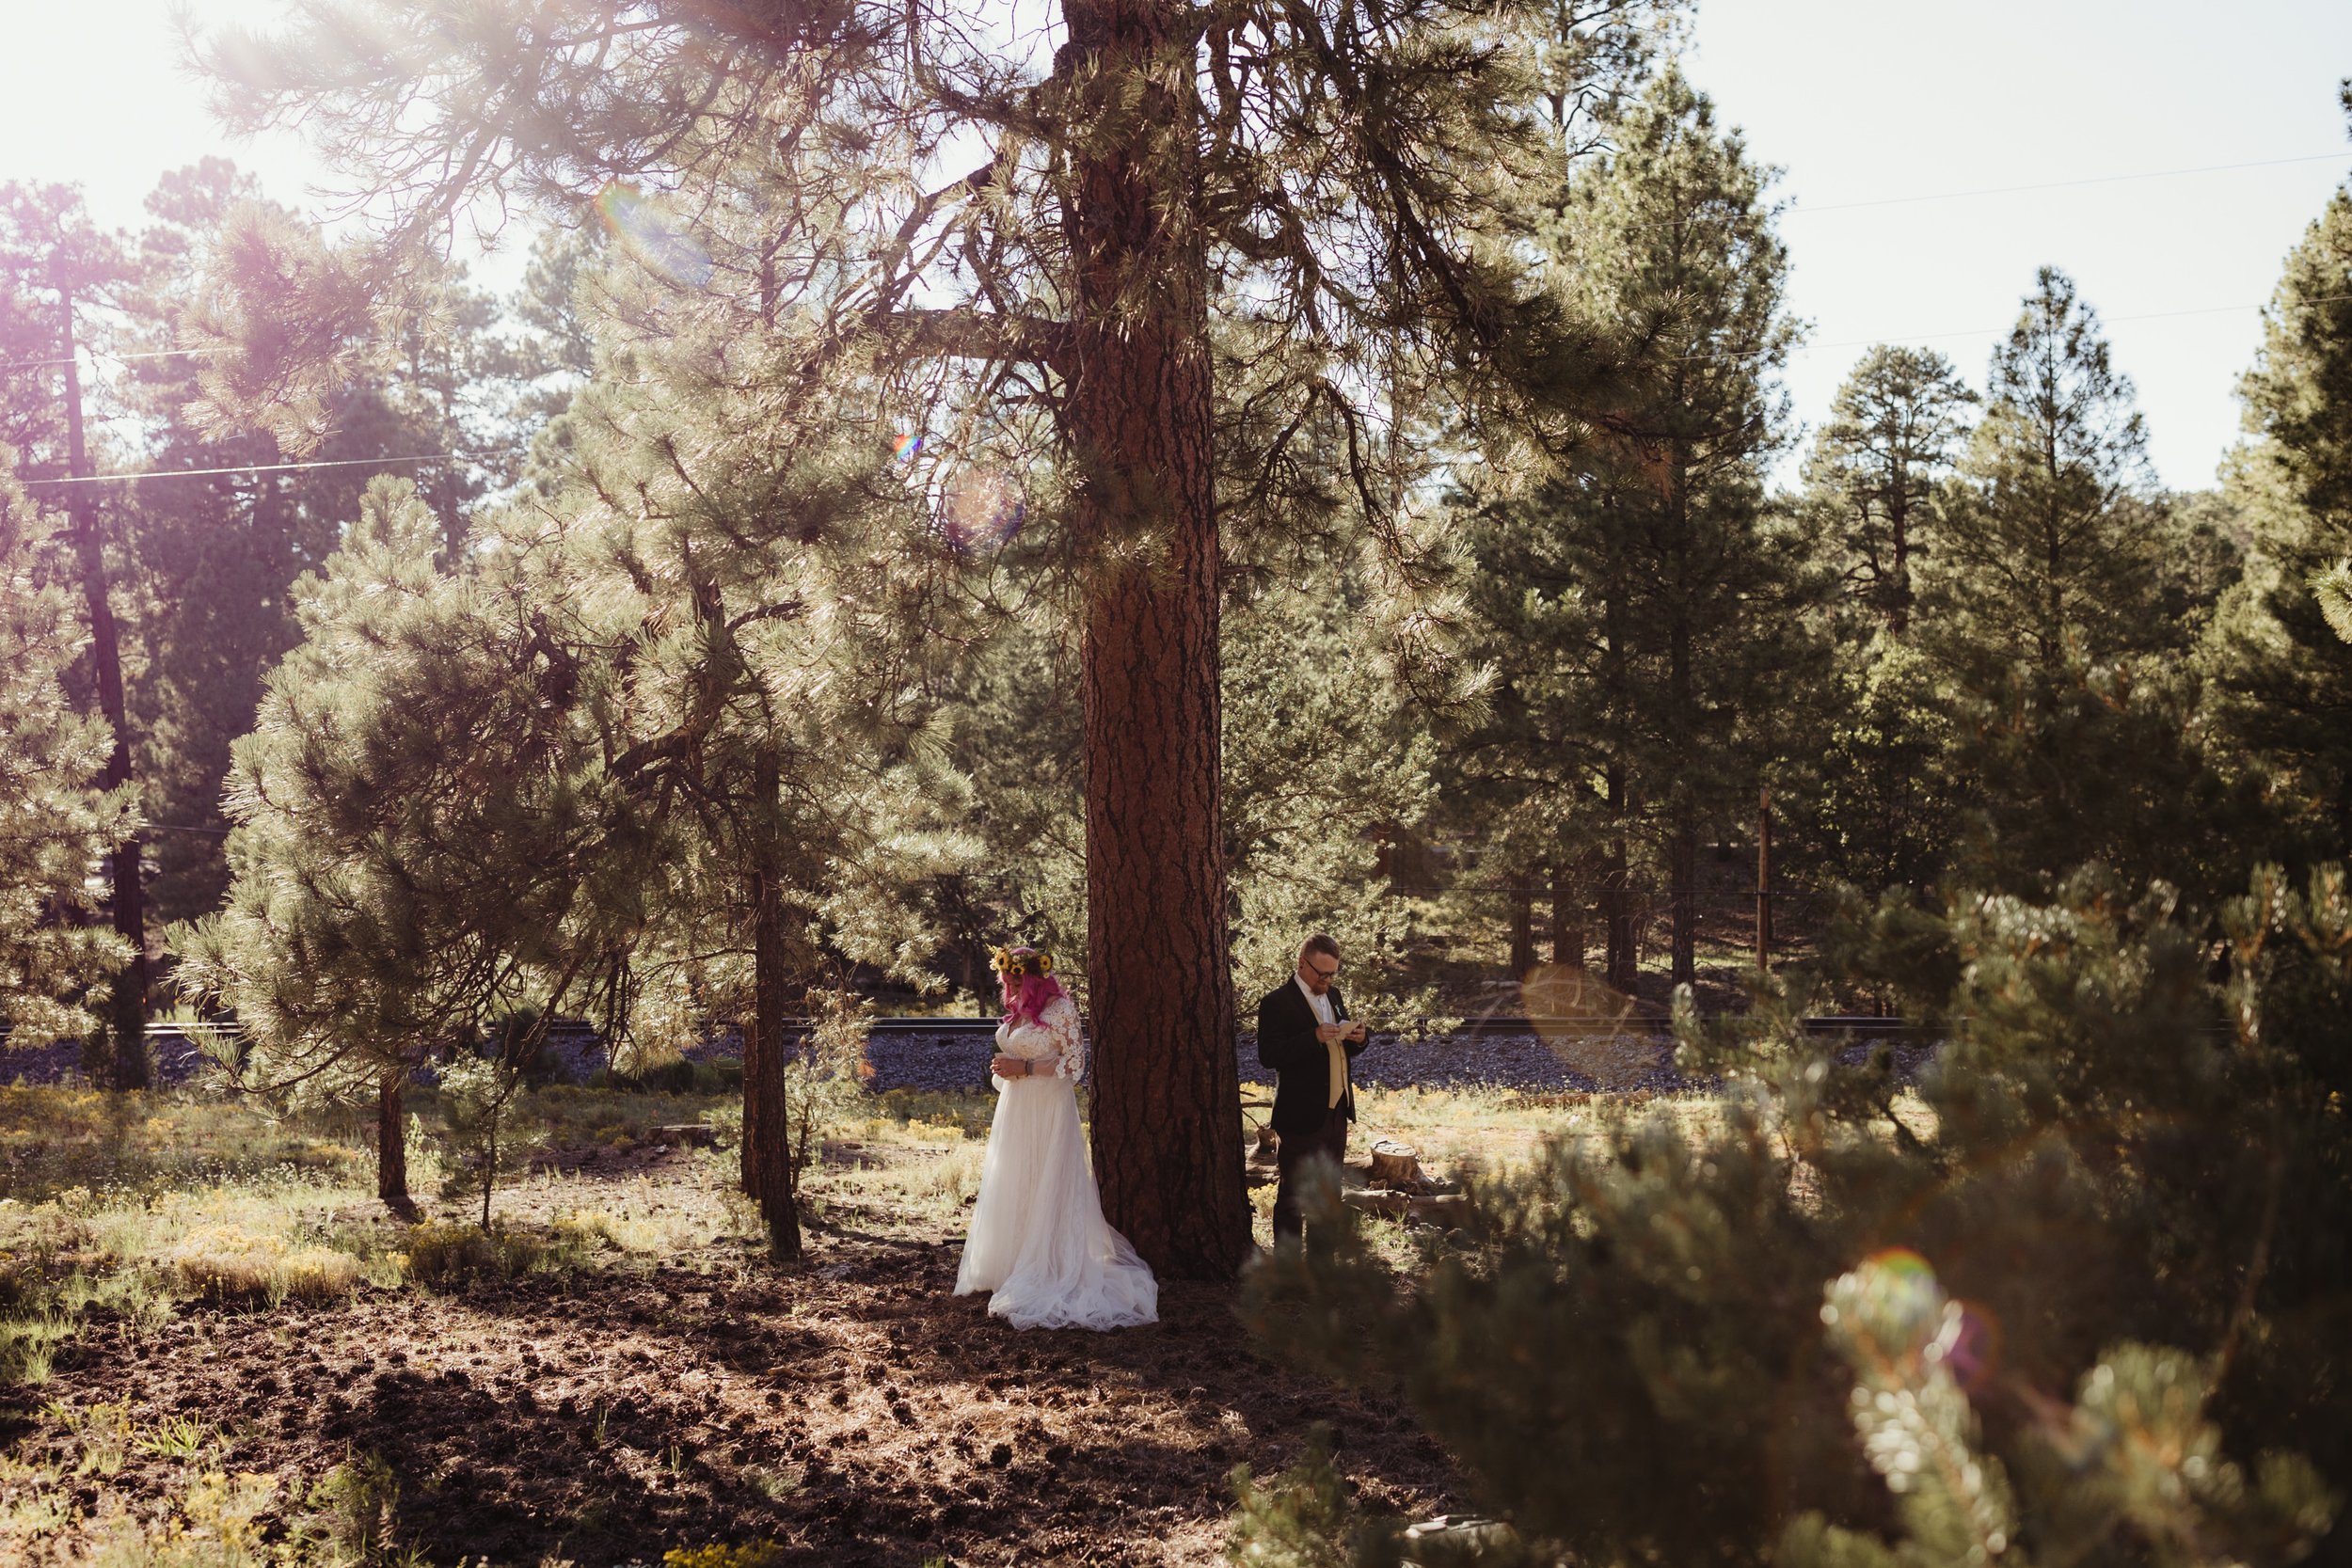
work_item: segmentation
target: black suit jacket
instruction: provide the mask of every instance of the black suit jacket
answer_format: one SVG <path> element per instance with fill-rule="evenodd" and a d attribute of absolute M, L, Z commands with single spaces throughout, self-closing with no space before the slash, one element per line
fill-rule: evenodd
<path fill-rule="evenodd" d="M 1258 1007 L 1257 1046 L 1261 1065 L 1278 1073 L 1278 1085 L 1270 1122 L 1278 1135 L 1310 1135 L 1323 1127 L 1329 1113 L 1329 1051 L 1314 1035 L 1319 1021 L 1295 976 L 1262 1000 Z M 1343 1085 L 1338 1109 L 1349 1121 L 1355 1118 L 1352 1082 Z M 1336 1020 L 1349 1022 L 1349 1015 L 1336 985 L 1327 991 Z M 1350 1064 L 1369 1041 L 1343 1041 L 1344 1053 Z"/>

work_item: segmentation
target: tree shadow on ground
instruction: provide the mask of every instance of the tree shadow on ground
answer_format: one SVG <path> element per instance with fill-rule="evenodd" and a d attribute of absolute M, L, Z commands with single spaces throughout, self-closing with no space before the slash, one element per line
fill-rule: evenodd
<path fill-rule="evenodd" d="M 237 1468 L 278 1470 L 294 1497 L 347 1455 L 376 1455 L 396 1481 L 398 1533 L 435 1560 L 532 1563 L 555 1554 L 586 1568 L 659 1557 L 671 1546 L 774 1539 L 791 1562 L 995 1563 L 1216 1560 L 1233 1464 L 1275 1469 L 1295 1458 L 1310 1424 L 1329 1422 L 1362 1499 L 1403 1512 L 1441 1510 L 1453 1488 L 1446 1460 L 1394 1404 L 1289 1374 L 1253 1355 L 1234 1314 L 1232 1287 L 1167 1283 L 1158 1324 L 1110 1334 L 1015 1330 L 987 1317 L 980 1298 L 952 1296 L 957 1248 L 819 1231 L 803 1263 L 771 1269 L 708 1253 L 698 1263 L 468 1281 L 439 1291 L 370 1291 L 338 1304 L 245 1312 L 190 1308 L 160 1336 L 87 1335 L 56 1390 L 75 1404 L 131 1402 L 137 1418 L 242 1417 Z M 153 1464 L 126 1470 L 118 1488 L 165 1491 L 171 1474 Z"/>

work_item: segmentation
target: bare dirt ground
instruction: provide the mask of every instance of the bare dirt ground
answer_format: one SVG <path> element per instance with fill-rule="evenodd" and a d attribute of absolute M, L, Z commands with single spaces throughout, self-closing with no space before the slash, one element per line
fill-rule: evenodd
<path fill-rule="evenodd" d="M 1270 1474 L 1296 1459 L 1311 1422 L 1334 1428 L 1342 1467 L 1366 1502 L 1411 1516 L 1454 1506 L 1452 1466 L 1398 1405 L 1286 1373 L 1251 1353 L 1232 1287 L 1166 1282 L 1158 1325 L 1109 1335 L 1013 1330 L 986 1316 L 983 1299 L 950 1295 L 961 1240 L 952 1197 L 923 1225 L 864 1229 L 855 1204 L 837 1204 L 799 1264 L 771 1267 L 714 1222 L 710 1162 L 671 1151 L 571 1161 L 515 1199 L 527 1211 L 612 1200 L 711 1235 L 561 1273 L 476 1277 L 437 1288 L 364 1286 L 338 1301 L 246 1307 L 184 1303 L 158 1326 L 99 1312 L 59 1354 L 35 1411 L 6 1418 L 0 1447 L 72 1478 L 92 1412 L 124 1405 L 132 1428 L 158 1432 L 193 1419 L 228 1437 L 230 1468 L 274 1475 L 289 1509 L 338 1464 L 374 1454 L 396 1481 L 395 1540 L 436 1561 L 654 1563 L 674 1547 L 774 1540 L 793 1564 L 1204 1563 L 1220 1560 L 1234 1464 Z M 127 1452 L 118 1472 L 71 1481 L 77 1510 L 158 1509 L 187 1482 L 182 1463 L 155 1452 Z M 873 1158 L 852 1146 L 834 1159 L 867 1166 Z"/>

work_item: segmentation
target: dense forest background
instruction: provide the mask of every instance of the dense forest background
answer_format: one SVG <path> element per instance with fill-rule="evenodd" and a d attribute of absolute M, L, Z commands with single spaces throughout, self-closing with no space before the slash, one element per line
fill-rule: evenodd
<path fill-rule="evenodd" d="M 1320 452 L 1300 494 L 1236 499 L 1227 519 L 1224 847 L 1241 989 L 1281 973 L 1290 932 L 1328 926 L 1348 944 L 1358 988 L 1399 1016 L 1520 1009 L 1513 985 L 1534 974 L 1581 1010 L 1694 982 L 1722 1006 L 1756 954 L 1804 955 L 1840 889 L 2039 888 L 2092 861 L 2209 898 L 2265 858 L 2305 864 L 2341 852 L 2352 795 L 2332 716 L 2346 657 L 2328 620 L 2326 572 L 2339 562 L 2342 198 L 2287 260 L 2260 357 L 2243 380 L 2249 435 L 2211 490 L 2169 493 L 2153 483 L 2131 382 L 2113 370 L 2095 309 L 2056 267 L 2028 281 L 2014 329 L 1975 376 L 1932 350 L 1878 347 L 1862 354 L 1821 428 L 1794 428 L 1771 370 L 1803 325 L 1784 311 L 1770 176 L 1669 65 L 1627 88 L 1558 192 L 1528 214 L 1532 266 L 1586 319 L 1679 352 L 1626 397 L 1627 436 L 1585 426 L 1551 452 L 1478 450 L 1441 405 L 1400 421 L 1397 451 Z M 5 379 L 19 579 L 86 594 L 62 531 L 37 565 L 36 524 L 84 497 L 112 599 L 158 989 L 175 950 L 162 931 L 216 910 L 230 883 L 231 744 L 271 734 L 263 684 L 305 638 L 305 585 L 348 572 L 362 493 L 389 476 L 432 517 L 437 568 L 474 572 L 497 525 L 555 491 L 579 443 L 619 438 L 598 403 L 628 378 L 630 296 L 709 263 L 650 199 L 631 196 L 547 232 L 518 294 L 499 300 L 439 269 L 350 375 L 303 414 L 320 439 L 226 422 L 204 390 L 202 333 L 227 331 L 235 243 L 321 240 L 212 159 L 160 179 L 139 234 L 96 232 L 69 190 L 12 184 L 6 193 Z M 879 436 L 873 476 L 905 480 L 928 509 L 901 546 L 958 598 L 957 658 L 921 672 L 907 731 L 937 774 L 912 813 L 940 835 L 928 863 L 893 880 L 889 914 L 821 924 L 818 941 L 896 1008 L 975 1007 L 989 949 L 1013 934 L 1085 961 L 1076 663 L 1049 521 L 1050 472 L 913 468 L 925 436 Z M 73 485 L 68 412 L 80 400 L 92 475 L 137 473 L 135 483 Z M 102 708 L 87 646 L 62 670 L 77 711 Z M 99 372 L 68 386 L 64 302 Z M 1375 514 L 1378 539 L 1313 518 L 1348 503 Z M 1766 476 L 1802 440 L 1802 485 L 1775 490 Z"/>
<path fill-rule="evenodd" d="M 207 45 L 231 125 L 303 124 L 361 188 L 363 222 L 328 235 L 215 160 L 163 175 L 139 232 L 102 232 L 68 188 L 0 186 L 0 1008 L 14 1045 L 78 1035 L 92 1080 L 140 1091 L 157 1008 L 235 1021 L 220 1065 L 251 1093 L 375 1106 L 382 1197 L 406 1206 L 403 1097 L 424 1080 L 481 1140 L 485 1234 L 499 1119 L 556 1017 L 583 1016 L 638 1070 L 732 1027 L 744 1046 L 741 1180 L 779 1265 L 798 1259 L 811 1131 L 872 1006 L 984 1008 L 994 943 L 1050 947 L 1090 1018 L 1089 1131 L 1105 1212 L 1167 1278 L 1228 1281 L 1256 1256 L 1238 1141 L 1235 1001 L 1282 981 L 1304 930 L 1336 934 L 1359 1008 L 1408 1028 L 1484 1010 L 1665 1018 L 1713 1121 L 1623 1121 L 1471 1185 L 1466 1233 L 1427 1239 L 1407 1283 L 1344 1225 L 1252 1268 L 1246 1305 L 1266 1344 L 1327 1376 L 1393 1383 L 1518 1534 L 1482 1561 L 2288 1562 L 2328 1537 L 2347 1465 L 2346 1082 L 2352 1045 L 2352 180 L 2286 255 L 2242 394 L 2247 434 L 2210 491 L 2164 491 L 2094 305 L 2052 258 L 1983 366 L 1889 344 L 1862 353 L 1820 428 L 1797 429 L 1775 374 L 1795 341 L 1771 170 L 1675 62 L 1686 17 L 1672 4 L 1185 6 L 1072 0 L 1050 60 L 913 7 L 517 6 L 302 6 L 288 32 Z M 1240 1498 L 1254 1561 L 1398 1561 L 1387 1523 L 1356 1518 L 1326 1454 Z M 521 292 L 491 298 L 447 260 L 458 222 L 501 201 L 544 227 Z M 1926 1066 L 1822 1040 L 1808 1014 L 1899 1015 L 1937 1042 Z"/>

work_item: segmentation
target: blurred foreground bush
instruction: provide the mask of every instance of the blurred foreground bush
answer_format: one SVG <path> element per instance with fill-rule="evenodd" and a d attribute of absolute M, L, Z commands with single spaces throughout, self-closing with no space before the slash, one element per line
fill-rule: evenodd
<path fill-rule="evenodd" d="M 1530 1169 L 1471 1183 L 1474 1225 L 1409 1282 L 1384 1272 L 1333 1202 L 1305 1251 L 1276 1255 L 1252 1277 L 1255 1326 L 1286 1357 L 1351 1380 L 1397 1386 L 1466 1468 L 1479 1502 L 1515 1527 L 1468 1546 L 1406 1546 L 1389 1521 L 1356 1517 L 1305 1472 L 1263 1489 L 1241 1476 L 1235 1560 L 1632 1562 L 1832 1565 L 2274 1563 L 2296 1560 L 2328 1533 L 2352 1446 L 2343 1347 L 2352 1343 L 2344 1077 L 2352 1056 L 2352 906 L 2340 867 L 2296 888 L 2272 868 L 2223 909 L 2192 911 L 2161 885 L 2137 896 L 2096 870 L 2075 876 L 2050 903 L 1966 895 L 1939 913 L 1897 899 L 1848 911 L 1828 951 L 1837 975 L 1891 988 L 1945 1042 L 1911 1085 L 1883 1052 L 1853 1061 L 1800 1028 L 1805 997 L 1773 980 L 1747 1017 L 1710 1029 L 1680 1008 L 1681 1066 L 1725 1078 L 1722 1122 L 1692 1131 L 1661 1117 L 1600 1135 L 1554 1141 Z"/>

